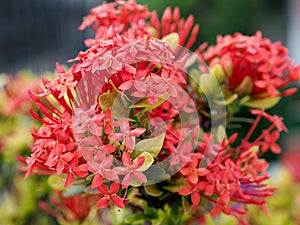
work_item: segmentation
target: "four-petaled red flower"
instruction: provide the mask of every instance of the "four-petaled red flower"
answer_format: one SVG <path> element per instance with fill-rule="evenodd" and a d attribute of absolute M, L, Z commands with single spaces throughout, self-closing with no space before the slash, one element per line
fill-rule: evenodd
<path fill-rule="evenodd" d="M 99 192 L 104 195 L 99 201 L 97 205 L 99 209 L 100 208 L 107 208 L 111 200 L 117 207 L 122 208 L 124 208 L 125 207 L 124 202 L 121 197 L 118 196 L 117 193 L 119 191 L 120 185 L 118 182 L 115 182 L 110 185 L 110 189 L 105 185 L 103 184 L 98 187 Z"/>
<path fill-rule="evenodd" d="M 92 161 L 88 163 L 89 167 L 89 170 L 94 174 L 96 174 L 92 182 L 92 188 L 95 188 L 100 186 L 101 185 L 104 178 L 110 181 L 113 181 L 118 179 L 119 178 L 118 176 L 111 167 L 112 167 L 114 158 L 112 155 L 102 158 L 104 156 L 101 154 L 97 154 L 95 157 L 94 161 Z"/>
<path fill-rule="evenodd" d="M 133 178 L 138 181 L 138 182 L 143 183 L 147 182 L 147 178 L 143 173 L 139 171 L 139 169 L 144 163 L 145 158 L 142 156 L 143 157 L 138 157 L 133 163 L 130 156 L 127 152 L 123 152 L 122 159 L 122 160 L 124 167 L 115 167 L 114 170 L 117 174 L 121 175 L 125 175 L 122 181 L 122 188 L 127 188 L 130 184 Z"/>
<path fill-rule="evenodd" d="M 115 126 L 119 126 L 120 128 L 121 133 L 114 133 L 109 136 L 110 141 L 111 140 L 118 141 L 123 141 L 124 146 L 130 151 L 128 152 L 132 152 L 135 146 L 135 137 L 138 137 L 143 134 L 146 130 L 145 128 L 136 128 L 132 130 L 130 128 L 130 124 L 127 120 L 123 119 L 119 121 L 114 121 L 113 125 Z"/>

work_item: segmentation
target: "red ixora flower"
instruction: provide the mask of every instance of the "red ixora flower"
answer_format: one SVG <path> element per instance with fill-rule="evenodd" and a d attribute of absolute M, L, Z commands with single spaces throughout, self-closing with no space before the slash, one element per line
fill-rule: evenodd
<path fill-rule="evenodd" d="M 62 192 L 55 191 L 50 197 L 48 201 L 40 201 L 38 204 L 40 208 L 50 215 L 57 218 L 63 218 L 67 222 L 71 224 L 77 222 L 85 220 L 88 216 L 91 210 L 95 205 L 99 199 L 100 194 L 92 195 L 77 195 L 69 197 L 64 197 Z"/>
<path fill-rule="evenodd" d="M 97 205 L 100 208 L 106 208 L 109 204 L 111 200 L 116 206 L 120 208 L 124 208 L 125 207 L 124 202 L 121 197 L 118 196 L 117 193 L 119 191 L 120 185 L 118 182 L 115 182 L 110 185 L 110 189 L 108 189 L 108 187 L 103 184 L 98 187 L 99 192 L 104 195 L 99 201 Z"/>
<path fill-rule="evenodd" d="M 109 137 L 110 140 L 119 141 L 123 141 L 124 145 L 131 153 L 135 146 L 135 137 L 138 137 L 143 134 L 146 130 L 145 128 L 136 128 L 131 130 L 130 127 L 130 125 L 128 121 L 124 119 L 123 119 L 119 121 L 116 121 L 112 124 L 115 126 L 119 126 L 120 128 L 121 133 L 114 133 L 111 135 Z"/>
<path fill-rule="evenodd" d="M 150 12 L 145 5 L 137 4 L 135 0 L 123 1 L 118 0 L 114 2 L 101 5 L 91 9 L 90 14 L 85 17 L 79 29 L 83 31 L 86 27 L 90 27 L 96 32 L 95 39 L 88 39 L 84 42 L 87 46 L 91 46 L 98 42 L 98 40 L 109 39 L 112 33 L 109 27 L 113 26 L 115 34 L 121 34 L 131 39 L 142 39 L 146 36 L 150 36 L 159 39 L 171 33 L 177 33 L 179 38 L 178 43 L 179 46 L 183 46 L 187 49 L 191 48 L 195 42 L 199 31 L 199 25 L 194 25 L 194 16 L 190 15 L 186 20 L 181 17 L 179 8 L 177 7 L 172 11 L 172 7 L 168 7 L 164 12 L 160 21 L 157 12 L 155 11 Z M 195 52 L 199 52 L 203 48 L 202 46 Z"/>
<path fill-rule="evenodd" d="M 272 43 L 268 38 L 262 38 L 261 32 L 256 32 L 255 36 L 246 36 L 236 32 L 234 35 L 218 36 L 216 45 L 208 48 L 207 51 L 203 52 L 203 58 L 208 62 L 210 66 L 221 65 L 225 74 L 225 78 L 228 83 L 229 84 L 225 86 L 230 90 L 237 92 L 244 91 L 245 93 L 257 98 L 268 97 L 273 97 L 280 96 L 279 89 L 286 87 L 291 82 L 299 80 L 300 74 L 299 65 L 295 66 L 292 65 L 292 59 L 288 57 L 287 49 L 278 42 Z M 285 95 L 292 94 L 296 90 L 292 89 L 281 94 Z M 262 97 L 260 94 L 267 95 Z"/>
<path fill-rule="evenodd" d="M 144 164 L 145 157 L 139 157 L 133 162 L 131 162 L 131 158 L 129 154 L 126 152 L 124 152 L 122 156 L 122 160 L 124 167 L 115 167 L 114 170 L 117 174 L 121 175 L 125 175 L 122 181 L 122 188 L 127 188 L 130 184 L 133 178 L 139 182 L 143 183 L 147 182 L 147 177 L 141 172 L 137 170 Z"/>
<path fill-rule="evenodd" d="M 156 12 L 149 12 L 147 8 L 132 0 L 109 3 L 92 9 L 90 15 L 86 17 L 80 29 L 90 26 L 96 33 L 95 39 L 85 42 L 90 47 L 85 51 L 79 53 L 73 66 L 66 71 L 57 63 L 57 77 L 53 82 L 43 78 L 43 87 L 39 87 L 37 93 L 29 92 L 40 113 L 31 111 L 32 116 L 43 124 L 40 129 L 33 131 L 34 143 L 31 149 L 32 154 L 26 158 L 27 168 L 27 176 L 34 172 L 45 174 L 64 174 L 67 178 L 64 186 L 70 186 L 74 179 L 87 186 L 99 191 L 101 198 L 96 205 L 100 208 L 108 208 L 111 202 L 119 208 L 124 208 L 127 202 L 126 195 L 134 189 L 133 183 L 150 183 L 145 174 L 156 173 L 163 178 L 168 177 L 159 188 L 167 194 L 159 196 L 162 204 L 170 204 L 169 197 L 177 195 L 173 203 L 182 206 L 182 198 L 192 205 L 193 212 L 197 212 L 202 201 L 212 207 L 211 214 L 216 216 L 219 212 L 236 216 L 239 220 L 248 204 L 265 205 L 267 197 L 271 195 L 274 189 L 267 187 L 264 182 L 269 178 L 267 171 L 268 163 L 260 158 L 261 154 L 268 150 L 279 152 L 279 148 L 276 142 L 280 132 L 287 130 L 279 116 L 272 116 L 261 110 L 250 111 L 256 118 L 248 133 L 237 146 L 234 142 L 237 135 L 220 140 L 219 134 L 215 136 L 207 128 L 214 124 L 208 114 L 220 114 L 220 119 L 227 116 L 218 110 L 209 109 L 209 103 L 199 90 L 195 91 L 193 84 L 188 78 L 188 72 L 202 70 L 202 66 L 194 67 L 201 60 L 189 61 L 187 50 L 176 48 L 165 39 L 172 39 L 179 45 L 189 49 L 195 41 L 199 28 L 194 26 L 193 15 L 185 19 L 180 18 L 179 8 L 167 8 L 160 21 Z M 238 34 L 231 36 L 219 37 L 216 45 L 202 54 L 211 67 L 221 64 L 225 75 L 222 85 L 230 91 L 249 95 L 253 98 L 275 97 L 292 94 L 294 88 L 280 94 L 278 90 L 299 79 L 299 66 L 293 66 L 285 48 L 278 43 L 272 43 L 257 33 L 251 37 Z M 269 120 L 271 124 L 259 137 L 252 141 L 252 134 L 261 118 Z M 157 200 L 141 187 L 135 189 L 142 201 Z M 163 185 L 170 183 L 183 185 L 180 189 L 171 194 Z M 142 171 L 146 163 L 151 164 L 147 171 Z M 223 132 L 222 125 L 216 130 L 218 134 Z M 135 138 L 142 139 L 136 145 Z M 138 156 L 142 150 L 145 156 Z M 208 125 L 200 128 L 206 121 Z M 195 52 L 200 52 L 202 45 Z M 119 102 L 125 109 L 121 108 Z"/>
<path fill-rule="evenodd" d="M 5 116 L 9 116 L 17 112 L 27 112 L 27 109 L 32 106 L 32 103 L 30 97 L 28 93 L 28 90 L 37 90 L 38 88 L 36 82 L 31 78 L 32 80 L 29 79 L 21 73 L 14 76 L 3 76 L 2 74 L 5 83 L 4 84 L 3 89 L 4 93 L 4 99 L 1 100 L 5 102 L 5 107 L 1 107 L 0 114 L 2 114 Z M 2 91 L 2 86 L 1 88 L 1 93 Z"/>

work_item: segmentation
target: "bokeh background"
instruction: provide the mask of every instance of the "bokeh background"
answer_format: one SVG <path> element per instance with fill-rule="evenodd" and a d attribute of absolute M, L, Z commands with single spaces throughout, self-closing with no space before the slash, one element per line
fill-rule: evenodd
<path fill-rule="evenodd" d="M 0 74 L 6 74 L 5 79 L 9 76 L 13 77 L 25 69 L 31 71 L 39 76 L 48 71 L 52 73 L 55 69 L 55 62 L 66 64 L 68 59 L 75 58 L 78 52 L 86 49 L 82 41 L 86 38 L 92 36 L 92 32 L 88 30 L 79 32 L 78 27 L 82 21 L 82 17 L 88 14 L 91 7 L 101 4 L 102 0 L 29 0 L 25 1 L 19 0 L 0 0 Z M 217 35 L 224 35 L 239 32 L 249 35 L 253 34 L 258 30 L 262 31 L 264 37 L 269 38 L 273 41 L 281 41 L 289 50 L 290 55 L 296 63 L 300 63 L 300 0 L 294 0 L 189 0 L 137 0 L 142 4 L 147 4 L 150 10 L 157 10 L 160 16 L 167 6 L 173 7 L 178 6 L 181 10 L 182 15 L 186 17 L 190 14 L 194 14 L 196 23 L 200 24 L 199 44 L 205 41 L 213 45 Z M 0 93 L 0 150 L 2 141 L 10 135 L 11 153 L 0 154 L 0 225 L 39 224 L 58 224 L 53 218 L 45 215 L 44 217 L 38 216 L 42 213 L 36 205 L 36 201 L 45 198 L 49 191 L 48 187 L 42 185 L 46 181 L 41 178 L 35 176 L 25 183 L 22 176 L 18 175 L 15 165 L 15 154 L 27 154 L 30 136 L 29 129 L 33 125 L 28 114 L 20 121 L 19 115 L 28 113 L 27 107 L 14 116 L 2 112 L 7 105 L 3 104 L 7 99 L 2 98 Z M 300 93 L 297 94 L 288 99 L 284 99 L 269 113 L 282 115 L 290 132 L 282 135 L 280 142 L 284 151 L 292 149 L 300 152 Z M 300 223 L 293 222 L 288 211 L 290 207 L 296 208 L 291 204 L 296 195 L 292 195 L 292 190 L 287 199 L 273 200 L 272 204 L 279 205 L 283 212 L 285 209 L 284 219 L 276 219 L 278 224 L 296 225 Z M 292 189 L 296 193 L 300 193 L 299 185 L 291 182 L 283 185 L 288 190 Z M 270 154 L 266 157 L 272 164 L 272 168 L 276 168 L 280 159 Z M 22 88 L 22 84 L 26 83 L 26 79 L 14 84 L 16 89 Z M 0 89 L 4 81 L 4 75 L 0 75 Z M 265 221 L 254 223 L 256 224 L 273 224 Z M 22 72 L 27 77 L 31 77 L 30 73 Z M 284 190 L 278 193 L 284 195 Z M 41 185 L 36 187 L 37 183 Z M 17 149 L 21 149 L 18 153 Z"/>
<path fill-rule="evenodd" d="M 10 73 L 14 73 L 26 67 L 36 73 L 40 73 L 46 70 L 52 71 L 56 61 L 65 62 L 76 55 L 79 50 L 84 50 L 83 40 L 89 35 L 89 31 L 79 32 L 77 29 L 81 22 L 82 17 L 88 13 L 90 8 L 102 2 L 101 0 L 53 0 L 49 1 L 35 0 L 24 1 L 16 0 L 0 0 L 0 72 Z M 235 32 L 241 32 L 245 34 L 252 34 L 257 30 L 261 30 L 264 36 L 271 38 L 272 41 L 280 41 L 290 49 L 290 55 L 294 58 L 296 62 L 300 62 L 300 49 L 298 40 L 299 34 L 300 1 L 296 0 L 249 0 L 245 1 L 233 0 L 187 0 L 183 1 L 179 0 L 138 0 L 139 3 L 147 4 L 151 10 L 156 9 L 160 15 L 167 6 L 179 6 L 183 15 L 187 16 L 191 13 L 195 15 L 195 20 L 201 27 L 199 42 L 207 41 L 214 44 L 216 35 L 232 34 Z"/>

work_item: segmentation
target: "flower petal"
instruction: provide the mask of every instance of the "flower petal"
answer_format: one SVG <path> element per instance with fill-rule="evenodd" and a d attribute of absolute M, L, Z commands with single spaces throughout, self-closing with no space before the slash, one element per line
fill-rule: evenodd
<path fill-rule="evenodd" d="M 122 188 L 127 188 L 130 184 L 132 180 L 132 177 L 131 173 L 127 173 L 124 177 L 122 181 Z"/>
<path fill-rule="evenodd" d="M 147 177 L 141 172 L 133 172 L 133 177 L 138 181 L 142 183 L 146 183 L 147 181 Z"/>
<path fill-rule="evenodd" d="M 186 188 L 182 188 L 179 192 L 179 194 L 183 196 L 187 196 L 191 193 L 192 189 L 193 188 L 188 187 Z"/>
<path fill-rule="evenodd" d="M 106 208 L 109 204 L 110 201 L 108 201 L 110 200 L 105 197 L 104 197 L 100 199 L 97 205 L 98 208 Z"/>
<path fill-rule="evenodd" d="M 130 155 L 126 152 L 123 152 L 122 159 L 123 164 L 126 166 L 130 166 L 131 164 L 131 159 Z"/>
<path fill-rule="evenodd" d="M 105 195 L 109 194 L 109 192 L 107 186 L 103 184 L 102 184 L 99 186 L 98 187 L 99 192 Z"/>
<path fill-rule="evenodd" d="M 120 208 L 124 208 L 125 207 L 122 199 L 118 196 L 114 195 L 115 196 L 111 196 L 111 199 L 112 201 L 116 206 Z"/>
<path fill-rule="evenodd" d="M 146 129 L 144 128 L 137 128 L 135 129 L 131 131 L 130 130 L 130 134 L 136 137 L 138 137 L 146 131 Z"/>
<path fill-rule="evenodd" d="M 115 182 L 111 184 L 109 193 L 111 194 L 115 194 L 119 191 L 120 185 L 118 182 Z"/>
<path fill-rule="evenodd" d="M 100 186 L 102 183 L 103 179 L 101 175 L 99 174 L 97 174 L 93 179 L 91 188 L 92 186 L 92 188 L 96 188 Z"/>
<path fill-rule="evenodd" d="M 198 206 L 200 202 L 200 194 L 197 192 L 193 192 L 191 195 L 192 204 L 195 206 Z"/>

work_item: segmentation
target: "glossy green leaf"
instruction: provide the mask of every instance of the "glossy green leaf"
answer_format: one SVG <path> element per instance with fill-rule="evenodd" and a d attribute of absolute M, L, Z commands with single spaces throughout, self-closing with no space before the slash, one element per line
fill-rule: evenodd
<path fill-rule="evenodd" d="M 220 83 L 223 82 L 223 81 L 226 76 L 223 68 L 220 64 L 217 64 L 211 68 L 211 72 L 216 78 Z"/>
<path fill-rule="evenodd" d="M 125 99 L 124 95 L 122 98 L 122 94 L 121 94 L 114 90 L 113 92 L 109 92 L 109 91 L 100 95 L 99 98 L 99 104 L 102 110 L 105 111 L 108 109 L 111 110 L 113 119 L 117 120 L 124 119 L 129 119 L 129 102 Z"/>
<path fill-rule="evenodd" d="M 144 189 L 147 194 L 154 197 L 158 197 L 162 195 L 164 192 L 164 191 L 159 189 L 157 185 L 158 184 L 152 184 L 154 185 L 150 185 L 144 186 Z"/>
<path fill-rule="evenodd" d="M 86 187 L 86 185 L 82 184 L 80 185 L 73 185 L 66 189 L 68 190 L 64 191 L 62 195 L 64 196 L 62 197 L 69 197 L 81 194 L 83 193 Z"/>
<path fill-rule="evenodd" d="M 171 46 L 174 50 L 178 45 L 179 41 L 179 37 L 178 33 L 174 32 L 172 33 L 171 33 L 163 37 L 162 36 L 162 40 L 166 42 L 171 45 Z"/>
<path fill-rule="evenodd" d="M 233 94 L 225 99 L 219 100 L 215 100 L 215 103 L 219 105 L 229 105 L 235 101 L 238 97 L 238 94 Z"/>
<path fill-rule="evenodd" d="M 151 104 L 148 99 L 149 98 L 145 98 L 138 102 L 129 108 L 144 108 L 144 112 L 148 112 L 158 107 L 164 102 L 168 99 L 169 95 L 167 92 L 162 95 L 163 96 L 158 97 L 157 102 L 155 104 Z"/>
<path fill-rule="evenodd" d="M 50 176 L 49 175 L 48 182 L 48 183 L 53 189 L 58 190 L 65 190 L 65 187 L 64 187 L 66 180 L 66 176 L 64 175 L 58 175 L 54 174 Z"/>
<path fill-rule="evenodd" d="M 157 156 L 161 150 L 163 145 L 165 134 L 163 133 L 158 136 L 153 138 L 151 138 L 145 139 L 139 142 L 135 145 L 135 150 L 133 150 L 137 153 L 147 152 L 151 154 L 153 158 L 157 157 Z"/>
<path fill-rule="evenodd" d="M 242 104 L 245 106 L 252 108 L 266 109 L 270 108 L 274 106 L 280 101 L 280 97 L 276 97 L 272 98 L 271 97 L 267 98 L 259 99 L 254 99 L 244 103 Z"/>
<path fill-rule="evenodd" d="M 137 170 L 141 172 L 145 171 L 153 164 L 154 160 L 151 154 L 147 152 L 143 152 L 134 160 L 134 163 L 137 159 L 137 158 L 142 157 L 144 157 L 144 162 L 142 166 Z"/>
<path fill-rule="evenodd" d="M 153 181 L 153 182 L 160 179 L 167 179 L 168 177 L 168 176 L 164 170 L 164 169 L 157 165 L 152 165 L 148 170 L 143 173 L 146 175 L 146 176 L 149 182 Z"/>
<path fill-rule="evenodd" d="M 163 186 L 162 188 L 169 191 L 173 193 L 177 193 L 183 188 L 188 187 L 188 184 L 185 178 L 180 178 L 176 180 L 174 181 L 176 182 L 171 182 L 167 185 Z"/>

